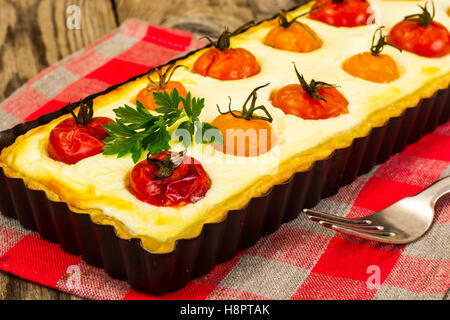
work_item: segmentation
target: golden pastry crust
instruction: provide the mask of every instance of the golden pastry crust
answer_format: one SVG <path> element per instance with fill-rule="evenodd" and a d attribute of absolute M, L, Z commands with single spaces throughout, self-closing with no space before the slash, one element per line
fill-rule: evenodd
<path fill-rule="evenodd" d="M 85 199 L 80 199 L 77 194 L 65 186 L 62 186 L 58 180 L 50 176 L 43 180 L 37 181 L 20 173 L 11 166 L 7 158 L 20 142 L 30 137 L 70 116 L 67 115 L 54 120 L 47 125 L 33 129 L 21 136 L 10 146 L 2 150 L 0 157 L 0 165 L 8 177 L 23 179 L 28 188 L 35 190 L 43 190 L 51 201 L 59 201 L 67 203 L 72 211 L 89 214 L 94 222 L 114 226 L 118 236 L 125 239 L 138 238 L 142 240 L 143 247 L 151 252 L 162 253 L 171 251 L 174 247 L 175 241 L 179 239 L 197 237 L 205 223 L 218 222 L 224 219 L 228 211 L 243 208 L 253 198 L 263 195 L 275 185 L 282 183 L 290 178 L 294 173 L 308 170 L 315 161 L 325 159 L 338 149 L 348 147 L 355 138 L 367 136 L 373 128 L 384 125 L 390 118 L 400 115 L 408 108 L 416 106 L 421 99 L 430 97 L 439 90 L 448 88 L 450 84 L 450 72 L 430 80 L 415 91 L 397 100 L 370 114 L 365 121 L 348 131 L 339 134 L 314 147 L 301 152 L 279 164 L 277 174 L 261 176 L 258 181 L 242 192 L 234 194 L 223 201 L 214 205 L 208 212 L 206 219 L 190 226 L 181 234 L 177 234 L 162 241 L 147 235 L 133 234 L 120 220 L 105 214 L 99 209 L 82 209 Z M 94 99 L 94 110 L 100 109 L 118 100 L 127 99 L 131 102 L 137 91 L 147 85 L 148 81 L 145 76 L 123 85 L 108 93 Z M 191 66 L 193 62 L 205 50 L 201 50 L 176 63 Z M 111 199 L 117 206 L 121 206 L 120 199 Z M 273 25 L 275 20 L 263 22 L 263 25 Z M 129 203 L 124 200 L 123 207 L 128 207 Z M 154 77 L 155 73 L 150 74 Z"/>

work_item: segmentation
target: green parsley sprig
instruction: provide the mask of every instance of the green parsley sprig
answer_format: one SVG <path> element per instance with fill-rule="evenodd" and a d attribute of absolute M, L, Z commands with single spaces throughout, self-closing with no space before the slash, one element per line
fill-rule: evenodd
<path fill-rule="evenodd" d="M 180 96 L 176 88 L 170 93 L 166 91 L 152 93 L 156 104 L 161 107 L 155 109 L 155 114 L 150 113 L 140 101 L 136 101 L 136 108 L 131 107 L 126 104 L 113 110 L 116 116 L 115 122 L 111 122 L 103 126 L 109 136 L 104 141 L 105 145 L 103 148 L 103 155 L 117 155 L 118 158 L 131 154 L 132 159 L 136 164 L 141 158 L 143 151 L 152 155 L 166 150 L 170 150 L 170 142 L 174 140 L 168 130 L 181 120 L 181 122 L 176 129 L 175 133 L 180 129 L 185 129 L 189 136 L 180 135 L 182 144 L 186 149 L 194 139 L 196 143 L 220 143 L 220 141 L 214 141 L 214 137 L 220 136 L 220 131 L 210 124 L 199 120 L 199 117 L 205 105 L 204 98 L 192 97 L 191 92 L 187 93 L 186 98 Z M 210 129 L 217 129 L 217 133 L 210 138 L 204 132 Z M 183 109 L 179 109 L 180 102 L 183 106 Z"/>

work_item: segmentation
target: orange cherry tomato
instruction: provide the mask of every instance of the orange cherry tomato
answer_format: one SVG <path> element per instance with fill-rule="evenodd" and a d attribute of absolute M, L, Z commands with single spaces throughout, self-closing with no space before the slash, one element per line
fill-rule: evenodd
<path fill-rule="evenodd" d="M 370 9 L 370 3 L 366 0 L 345 0 L 341 1 L 333 0 L 317 0 L 313 6 L 312 9 L 316 8 L 320 6 L 320 8 L 310 12 L 310 18 L 338 27 L 354 27 L 369 24 L 369 19 L 372 13 Z"/>
<path fill-rule="evenodd" d="M 273 106 L 281 109 L 287 114 L 291 114 L 306 119 L 325 119 L 335 117 L 341 114 L 348 113 L 347 107 L 349 103 L 343 95 L 335 88 L 329 88 L 317 90 L 317 93 L 324 98 L 326 102 L 322 100 L 313 98 L 306 92 L 305 92 L 300 84 L 290 84 L 280 89 L 275 95 L 272 101 Z"/>
<path fill-rule="evenodd" d="M 162 106 L 157 105 L 153 97 L 153 92 L 160 92 L 164 91 L 171 92 L 176 88 L 180 96 L 186 98 L 187 92 L 184 86 L 181 82 L 175 81 L 169 81 L 164 89 L 160 89 L 152 88 L 152 84 L 150 84 L 139 92 L 136 98 L 136 101 L 139 101 L 148 109 L 152 111 Z M 179 109 L 182 109 L 182 103 L 180 103 Z"/>
<path fill-rule="evenodd" d="M 450 51 L 450 34 L 446 27 L 437 22 L 433 21 L 426 27 L 416 21 L 404 20 L 395 25 L 391 30 L 389 36 L 388 41 L 393 44 L 407 51 L 409 51 L 421 56 L 428 57 L 441 57 L 447 55 Z"/>
<path fill-rule="evenodd" d="M 254 55 L 244 48 L 229 48 L 224 51 L 221 51 L 213 46 L 197 59 L 193 67 L 193 72 L 205 76 L 214 78 L 220 80 L 232 80 L 248 78 L 260 72 L 260 66 Z"/>
<path fill-rule="evenodd" d="M 238 156 L 245 156 L 247 157 L 258 156 L 267 152 L 272 148 L 273 140 L 271 124 L 268 121 L 256 119 L 249 120 L 236 118 L 232 114 L 228 113 L 226 114 L 221 114 L 213 120 L 212 125 L 218 128 L 221 132 L 223 136 L 223 145 L 214 145 L 215 149 L 222 152 Z M 241 113 L 237 111 L 232 111 L 239 116 Z"/>
<path fill-rule="evenodd" d="M 377 83 L 385 83 L 393 81 L 399 78 L 399 71 L 396 62 L 388 55 L 384 54 L 374 55 L 370 52 L 365 52 L 353 56 L 347 59 L 343 64 L 342 68 L 347 72 L 353 76 Z"/>
<path fill-rule="evenodd" d="M 303 27 L 297 23 L 293 23 L 288 27 L 278 26 L 273 28 L 267 35 L 265 39 L 265 44 L 273 47 L 277 49 L 298 52 L 310 52 L 316 50 L 322 46 L 323 42 L 315 32 L 307 25 L 303 24 Z M 305 30 L 306 27 L 308 31 Z"/>

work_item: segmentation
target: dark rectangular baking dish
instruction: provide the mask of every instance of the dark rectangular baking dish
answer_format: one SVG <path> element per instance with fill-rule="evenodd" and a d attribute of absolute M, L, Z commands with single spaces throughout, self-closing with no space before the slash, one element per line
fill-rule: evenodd
<path fill-rule="evenodd" d="M 118 237 L 113 226 L 94 223 L 88 214 L 73 213 L 64 202 L 53 202 L 47 198 L 44 191 L 27 189 L 22 179 L 7 178 L 0 167 L 0 210 L 4 215 L 18 219 L 24 227 L 37 231 L 45 239 L 52 242 L 58 242 L 65 251 L 81 256 L 84 261 L 94 266 L 103 268 L 110 276 L 127 281 L 135 289 L 156 294 L 161 294 L 182 288 L 192 279 L 208 272 L 217 264 L 235 256 L 239 250 L 253 245 L 262 236 L 277 230 L 281 224 L 296 218 L 303 208 L 313 207 L 323 198 L 330 196 L 337 192 L 338 188 L 352 182 L 357 176 L 368 172 L 377 164 L 386 161 L 391 155 L 403 150 L 406 145 L 414 142 L 440 124 L 447 122 L 450 118 L 450 107 L 449 88 L 437 91 L 432 97 L 422 100 L 417 106 L 406 109 L 400 116 L 393 117 L 382 126 L 373 128 L 367 136 L 355 139 L 349 147 L 338 149 L 326 159 L 318 161 L 307 171 L 297 173 L 284 183 L 274 186 L 267 194 L 252 199 L 245 208 L 228 212 L 227 216 L 220 222 L 205 224 L 201 233 L 195 238 L 178 240 L 173 251 L 164 254 L 150 252 L 142 247 L 139 239 L 123 239 Z M 43 116 L 36 120 L 20 124 L 11 129 L 0 132 L 0 150 L 12 144 L 17 137 L 36 127 L 47 123 L 69 112 L 67 106 L 60 110 Z M 86 98 L 90 99 L 115 89 L 123 83 Z M 132 81 L 143 74 L 130 79 L 126 82 Z M 190 53 L 169 63 L 186 57 Z"/>

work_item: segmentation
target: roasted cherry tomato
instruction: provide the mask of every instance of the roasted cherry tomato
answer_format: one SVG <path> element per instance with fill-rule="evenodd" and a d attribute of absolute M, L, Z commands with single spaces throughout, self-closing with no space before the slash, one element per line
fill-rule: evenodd
<path fill-rule="evenodd" d="M 267 86 L 267 84 L 262 86 L 255 88 L 250 94 L 242 108 L 242 111 L 235 111 L 231 110 L 231 98 L 228 112 L 220 112 L 221 114 L 215 118 L 211 124 L 219 129 L 223 137 L 223 145 L 216 144 L 213 146 L 216 150 L 232 155 L 249 157 L 258 156 L 269 151 L 272 147 L 273 142 L 272 127 L 271 128 L 272 117 L 264 106 L 256 106 L 257 90 Z M 264 115 L 255 113 L 256 110 L 260 110 L 265 113 Z M 246 107 L 248 102 L 250 102 L 250 107 Z"/>
<path fill-rule="evenodd" d="M 306 119 L 325 119 L 335 117 L 344 113 L 348 113 L 347 107 L 349 103 L 343 95 L 332 85 L 322 82 L 317 82 L 313 80 L 308 84 L 299 73 L 294 65 L 297 76 L 299 80 L 300 84 L 291 84 L 284 87 L 277 91 L 274 96 L 272 102 L 273 106 L 281 109 L 287 114 L 291 114 Z"/>
<path fill-rule="evenodd" d="M 432 12 L 428 11 L 427 4 L 418 7 L 423 11 L 421 13 L 410 15 L 405 17 L 404 20 L 396 24 L 391 30 L 389 36 L 389 42 L 404 50 L 409 51 L 421 56 L 434 58 L 435 57 L 441 57 L 447 55 L 450 51 L 450 34 L 446 27 L 437 22 L 433 21 L 435 14 L 434 2 L 432 2 Z"/>
<path fill-rule="evenodd" d="M 260 72 L 260 67 L 258 62 L 253 54 L 244 48 L 229 48 L 224 51 L 222 51 L 216 48 L 210 48 L 202 55 L 197 59 L 193 67 L 193 72 L 197 73 L 201 75 L 221 80 L 234 80 L 248 78 Z"/>
<path fill-rule="evenodd" d="M 141 102 L 146 108 L 153 111 L 157 108 L 162 107 L 157 105 L 154 99 L 153 94 L 155 92 L 160 92 L 164 91 L 171 92 L 176 88 L 180 96 L 186 98 L 187 92 L 184 86 L 181 82 L 175 81 L 169 81 L 164 89 L 159 89 L 149 86 L 141 90 L 136 97 L 136 100 Z M 182 109 L 182 104 L 181 102 L 179 108 Z"/>
<path fill-rule="evenodd" d="M 161 107 L 156 104 L 153 95 L 154 92 L 162 92 L 164 91 L 171 92 L 176 88 L 180 96 L 185 98 L 187 94 L 187 90 L 181 82 L 177 81 L 170 81 L 176 69 L 185 66 L 173 64 L 169 65 L 164 73 L 162 71 L 160 68 L 156 68 L 155 71 L 160 79 L 157 82 L 153 81 L 151 77 L 148 77 L 150 83 L 149 83 L 147 87 L 141 90 L 136 97 L 136 101 L 140 102 L 148 109 L 154 111 L 155 109 Z M 179 108 L 183 108 L 181 102 Z"/>
<path fill-rule="evenodd" d="M 74 164 L 83 159 L 103 152 L 102 148 L 104 144 L 102 141 L 108 136 L 102 125 L 112 122 L 112 119 L 105 117 L 98 117 L 92 118 L 92 111 L 87 110 L 92 107 L 92 101 L 81 105 L 78 115 L 64 120 L 60 123 L 50 132 L 48 148 L 48 154 L 52 159 L 69 164 Z"/>
<path fill-rule="evenodd" d="M 343 113 L 348 113 L 347 108 L 348 102 L 342 94 L 335 88 L 329 88 L 316 91 L 325 101 L 311 97 L 310 94 L 303 90 L 302 86 L 299 84 L 292 84 L 284 87 L 277 92 L 272 102 L 274 106 L 283 110 L 287 114 L 291 114 L 306 119 L 325 119 L 335 117 Z"/>
<path fill-rule="evenodd" d="M 352 27 L 365 25 L 374 23 L 370 21 L 371 14 L 370 3 L 366 0 L 317 0 L 311 9 L 320 8 L 311 11 L 310 18 L 338 27 Z"/>
<path fill-rule="evenodd" d="M 268 152 L 272 146 L 272 129 L 270 123 L 264 120 L 249 120 L 237 118 L 230 113 L 225 114 L 221 114 L 213 120 L 212 125 L 216 127 L 221 131 L 223 138 L 223 145 L 214 144 L 214 148 L 219 151 L 229 154 L 248 157 L 255 156 Z M 241 112 L 237 111 L 235 115 L 241 115 Z"/>
<path fill-rule="evenodd" d="M 204 197 L 211 185 L 210 180 L 202 165 L 195 159 L 185 155 L 179 163 L 174 164 L 172 159 L 180 157 L 179 153 L 164 151 L 149 158 L 139 163 L 132 169 L 129 182 L 130 189 L 135 196 L 140 200 L 156 206 L 165 207 L 180 207 L 190 203 L 194 203 Z M 164 165 L 169 166 L 170 171 L 170 175 L 162 177 L 157 177 Z"/>
<path fill-rule="evenodd" d="M 395 80 L 399 78 L 399 71 L 396 62 L 389 55 L 382 54 L 375 56 L 368 52 L 364 52 L 351 57 L 344 62 L 342 67 L 347 72 L 353 76 L 377 83 L 387 83 Z"/>
<path fill-rule="evenodd" d="M 436 57 L 441 57 L 447 55 L 450 51 L 450 35 L 446 27 L 439 23 L 434 21 L 427 26 L 426 27 L 419 23 L 414 21 L 403 20 L 395 25 L 390 32 L 388 41 L 403 49 L 414 53 L 421 56 L 433 58 Z"/>
<path fill-rule="evenodd" d="M 342 66 L 345 71 L 354 76 L 370 81 L 378 83 L 386 83 L 398 79 L 400 74 L 395 60 L 388 55 L 381 53 L 385 46 L 392 46 L 401 51 L 401 49 L 396 46 L 386 42 L 386 36 L 384 36 L 382 30 L 385 27 L 379 27 L 375 32 L 372 41 L 370 52 L 366 52 L 360 53 L 349 58 L 344 62 Z"/>
<path fill-rule="evenodd" d="M 304 24 L 293 23 L 286 27 L 280 26 L 274 27 L 267 35 L 265 39 L 265 44 L 281 50 L 300 52 L 311 52 L 321 47 L 323 42 L 315 32 L 308 26 Z"/>
<path fill-rule="evenodd" d="M 234 80 L 248 78 L 260 72 L 260 66 L 254 55 L 249 51 L 243 48 L 231 48 L 230 36 L 240 31 L 238 30 L 232 33 L 226 29 L 220 36 L 217 41 L 212 41 L 209 37 L 205 37 L 210 41 L 212 47 L 200 56 L 193 65 L 192 71 L 201 75 L 221 80 Z"/>

